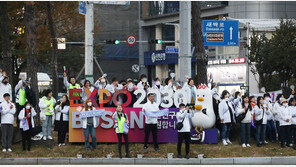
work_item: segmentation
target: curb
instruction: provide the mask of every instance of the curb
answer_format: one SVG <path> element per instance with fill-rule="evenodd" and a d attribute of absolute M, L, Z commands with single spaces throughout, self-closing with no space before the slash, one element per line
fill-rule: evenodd
<path fill-rule="evenodd" d="M 104 164 L 123 164 L 128 165 L 126 164 L 135 165 L 141 164 L 158 165 L 193 165 L 197 164 L 206 165 L 262 165 L 296 165 L 296 156 L 291 156 L 289 157 L 244 157 L 222 158 L 201 158 L 203 159 L 196 158 L 184 159 L 174 158 L 170 159 L 166 158 L 125 158 L 121 159 L 117 158 L 0 158 L 0 165 L 57 165 L 55 164 L 64 165 L 72 164 L 75 165 Z"/>

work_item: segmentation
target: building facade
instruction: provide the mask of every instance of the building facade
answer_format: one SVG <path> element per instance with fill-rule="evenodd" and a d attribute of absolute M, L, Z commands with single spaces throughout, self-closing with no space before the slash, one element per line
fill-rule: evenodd
<path fill-rule="evenodd" d="M 208 60 L 208 81 L 216 82 L 219 86 L 219 91 L 226 89 L 230 91 L 237 90 L 244 91 L 246 86 L 249 85 L 251 93 L 259 93 L 258 82 L 258 76 L 254 76 L 250 71 L 250 68 L 247 63 L 247 56 L 248 52 L 246 48 L 248 44 L 252 29 L 269 34 L 279 26 L 279 19 L 284 18 L 296 18 L 296 2 L 290 1 L 256 1 L 258 2 L 250 1 L 201 1 L 201 8 L 202 14 L 201 16 L 203 20 L 239 20 L 239 46 L 205 46 Z M 164 41 L 162 44 L 140 43 L 139 50 L 139 62 L 141 69 L 141 73 L 148 73 L 150 78 L 160 77 L 163 80 L 168 77 L 170 72 L 175 72 L 178 81 L 177 67 L 178 69 L 178 60 L 170 53 L 165 54 L 166 51 L 172 51 L 171 47 L 178 48 L 179 32 L 179 13 L 180 3 L 175 1 L 174 2 L 166 1 L 151 1 L 149 2 L 142 2 L 139 4 L 140 16 L 139 30 L 140 40 L 147 41 L 154 39 L 160 39 Z M 196 65 L 193 57 L 192 64 L 192 78 L 196 73 Z M 150 59 L 153 60 L 155 57 L 159 58 L 152 63 L 147 61 Z"/>

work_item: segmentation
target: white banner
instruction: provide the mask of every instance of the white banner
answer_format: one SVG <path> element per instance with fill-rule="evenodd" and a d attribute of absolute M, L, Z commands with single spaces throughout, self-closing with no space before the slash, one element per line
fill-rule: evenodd
<path fill-rule="evenodd" d="M 169 114 L 169 109 L 162 109 L 164 110 L 154 111 L 145 111 L 144 114 L 145 115 L 149 117 L 159 117 L 164 116 L 168 114 Z"/>
<path fill-rule="evenodd" d="M 98 109 L 100 110 L 96 110 L 86 111 L 80 112 L 79 118 L 95 117 L 102 116 L 106 114 L 105 109 Z"/>

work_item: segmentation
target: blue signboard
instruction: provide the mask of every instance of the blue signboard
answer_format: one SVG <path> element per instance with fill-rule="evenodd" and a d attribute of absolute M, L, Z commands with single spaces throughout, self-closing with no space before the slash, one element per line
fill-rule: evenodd
<path fill-rule="evenodd" d="M 165 51 L 165 53 L 166 53 L 169 54 L 167 53 L 178 54 L 179 53 L 179 49 L 174 47 L 167 47 Z"/>
<path fill-rule="evenodd" d="M 86 12 L 86 2 L 84 1 L 79 1 L 79 12 L 80 14 L 84 14 L 85 16 Z"/>
<path fill-rule="evenodd" d="M 238 46 L 239 44 L 239 22 L 235 20 L 225 20 L 227 21 L 221 20 L 203 20 L 203 31 L 204 45 L 207 46 Z"/>
<path fill-rule="evenodd" d="M 144 52 L 144 65 L 149 65 L 166 64 L 177 64 L 178 62 L 178 53 L 166 53 L 165 50 L 158 50 L 156 51 L 150 51 Z M 196 57 L 193 57 L 192 60 L 192 62 L 196 62 Z"/>

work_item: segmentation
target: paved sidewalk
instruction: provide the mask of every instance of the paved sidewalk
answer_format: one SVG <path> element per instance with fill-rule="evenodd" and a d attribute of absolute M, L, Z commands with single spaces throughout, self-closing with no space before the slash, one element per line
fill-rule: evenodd
<path fill-rule="evenodd" d="M 149 165 L 153 164 L 162 165 L 168 164 L 173 165 L 178 165 L 182 164 L 187 165 L 201 164 L 208 165 L 206 164 L 229 165 L 244 165 L 248 164 L 253 165 L 296 165 L 296 156 L 292 156 L 290 157 L 256 157 L 234 158 L 204 158 L 200 159 L 196 158 L 185 159 L 171 158 L 173 159 L 165 158 L 125 158 L 121 159 L 117 158 L 0 158 L 0 165 L 53 165 L 57 164 L 61 165 L 74 164 L 72 165 L 79 164 L 86 164 L 84 165 L 93 164 L 103 164 L 101 165 L 108 164 L 137 164 L 142 165 L 149 164 Z"/>

